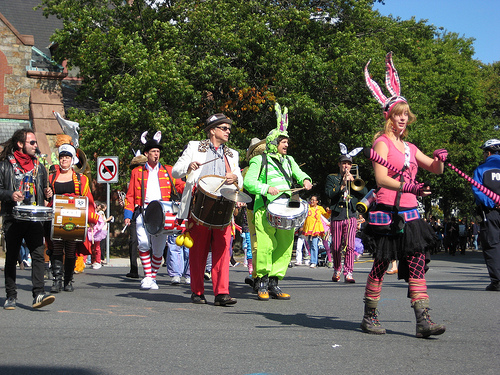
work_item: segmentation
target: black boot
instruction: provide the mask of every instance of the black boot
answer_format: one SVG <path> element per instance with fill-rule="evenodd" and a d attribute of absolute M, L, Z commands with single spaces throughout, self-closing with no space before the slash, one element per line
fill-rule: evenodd
<path fill-rule="evenodd" d="M 269 280 L 268 275 L 266 275 L 259 279 L 258 288 L 257 295 L 258 293 L 258 299 L 261 300 L 265 301 L 269 300 L 269 290 L 268 292 L 269 284 Z"/>
<path fill-rule="evenodd" d="M 260 283 L 261 278 L 257 277 L 256 277 L 253 282 L 253 284 L 252 288 L 254 293 L 258 293 L 258 290 Z"/>
<path fill-rule="evenodd" d="M 361 329 L 365 332 L 371 334 L 385 334 L 386 332 L 385 328 L 382 327 L 378 319 L 377 312 L 377 307 L 378 301 L 370 300 L 365 299 L 365 303 L 364 314 L 363 319 L 361 325 Z"/>
<path fill-rule="evenodd" d="M 53 255 L 51 259 L 52 272 L 53 278 L 53 284 L 50 290 L 51 293 L 58 293 L 63 290 L 63 256 L 61 255 Z"/>
<path fill-rule="evenodd" d="M 268 289 L 270 297 L 276 299 L 288 300 L 291 298 L 289 294 L 282 292 L 282 291 L 278 285 L 278 281 L 279 281 L 278 277 L 274 276 L 270 276 L 272 277 L 269 277 L 269 285 Z"/>
<path fill-rule="evenodd" d="M 64 291 L 71 292 L 75 291 L 74 290 L 72 283 L 73 281 L 73 277 L 76 259 L 77 258 L 69 258 L 71 259 L 66 258 L 65 260 L 64 269 Z"/>
<path fill-rule="evenodd" d="M 418 300 L 413 303 L 412 308 L 414 309 L 416 320 L 416 338 L 426 338 L 432 335 L 439 335 L 444 333 L 446 329 L 443 324 L 435 324 L 431 319 L 429 313 L 429 299 L 424 299 L 422 300 Z"/>

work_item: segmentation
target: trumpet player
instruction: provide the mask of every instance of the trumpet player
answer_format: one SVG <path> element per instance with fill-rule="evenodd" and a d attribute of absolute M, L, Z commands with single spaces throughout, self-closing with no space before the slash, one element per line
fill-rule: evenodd
<path fill-rule="evenodd" d="M 331 201 L 331 216 L 330 220 L 331 232 L 331 250 L 333 257 L 333 266 L 334 272 L 332 278 L 332 282 L 338 282 L 341 277 L 342 268 L 341 261 L 342 253 L 345 251 L 343 272 L 345 283 L 355 283 L 353 275 L 353 268 L 355 256 L 355 237 L 357 229 L 357 219 L 356 204 L 360 200 L 367 194 L 367 190 L 363 183 L 355 184 L 361 180 L 352 175 L 351 170 L 353 163 L 351 153 L 343 152 L 339 159 L 338 166 L 341 173 L 329 174 L 326 180 L 325 192 Z"/>

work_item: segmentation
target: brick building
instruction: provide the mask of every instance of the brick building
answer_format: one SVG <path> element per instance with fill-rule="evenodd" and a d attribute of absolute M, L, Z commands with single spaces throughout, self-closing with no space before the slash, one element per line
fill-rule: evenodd
<path fill-rule="evenodd" d="M 39 4 L 39 0 L 0 0 L 0 144 L 11 137 L 15 130 L 22 128 L 32 128 L 36 134 L 42 154 L 50 155 L 54 149 L 56 134 L 64 133 L 51 111 L 56 111 L 65 116 L 63 100 L 64 92 L 70 90 L 75 78 L 69 77 L 66 69 L 62 66 L 54 63 L 51 59 L 52 51 L 54 47 L 50 41 L 50 37 L 56 29 L 62 28 L 62 21 L 54 17 L 45 18 L 41 9 L 33 10 Z"/>

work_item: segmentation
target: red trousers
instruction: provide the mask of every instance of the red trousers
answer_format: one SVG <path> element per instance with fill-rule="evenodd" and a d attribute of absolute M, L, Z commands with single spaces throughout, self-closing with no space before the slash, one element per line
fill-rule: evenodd
<path fill-rule="evenodd" d="M 230 225 L 223 229 L 209 229 L 208 227 L 194 223 L 192 220 L 189 220 L 188 228 L 192 222 L 194 226 L 188 231 L 193 239 L 193 245 L 190 249 L 189 256 L 189 260 L 191 276 L 191 289 L 194 294 L 199 295 L 204 294 L 204 275 L 209 251 L 212 251 L 212 271 L 211 275 L 214 295 L 225 294 L 229 294 L 229 273 L 230 253 L 231 227 Z"/>

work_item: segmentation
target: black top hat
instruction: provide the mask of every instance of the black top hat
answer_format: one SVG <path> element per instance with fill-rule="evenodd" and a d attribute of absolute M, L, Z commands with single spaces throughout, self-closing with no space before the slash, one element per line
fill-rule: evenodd
<path fill-rule="evenodd" d="M 149 139 L 145 144 L 143 149 L 143 153 L 145 153 L 149 151 L 154 148 L 158 148 L 161 151 L 163 147 L 159 144 L 159 142 L 154 139 Z"/>

